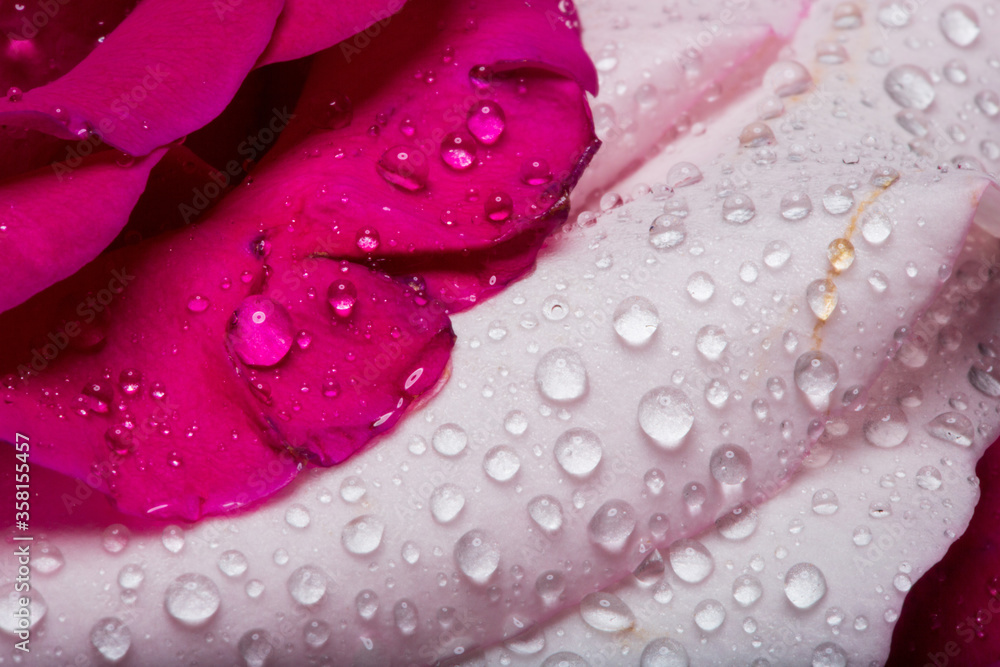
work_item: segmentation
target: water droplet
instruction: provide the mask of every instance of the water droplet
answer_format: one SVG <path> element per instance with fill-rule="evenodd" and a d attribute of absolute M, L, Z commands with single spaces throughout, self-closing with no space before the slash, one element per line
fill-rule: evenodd
<path fill-rule="evenodd" d="M 820 489 L 815 492 L 812 498 L 812 506 L 813 512 L 819 515 L 831 515 L 837 512 L 839 508 L 839 502 L 837 496 L 833 490 L 829 489 Z"/>
<path fill-rule="evenodd" d="M 952 4 L 945 8 L 941 13 L 939 20 L 940 29 L 946 38 L 955 45 L 961 47 L 968 47 L 976 41 L 980 33 L 980 27 L 978 18 L 974 10 L 963 4 Z"/>
<path fill-rule="evenodd" d="M 229 577 L 237 577 L 243 574 L 248 568 L 249 563 L 246 557 L 239 550 L 227 550 L 220 555 L 218 562 L 218 566 L 221 572 Z"/>
<path fill-rule="evenodd" d="M 465 503 L 465 496 L 459 487 L 453 484 L 447 483 L 434 489 L 430 497 L 430 507 L 432 515 L 438 523 L 447 523 L 455 519 L 464 507 Z"/>
<path fill-rule="evenodd" d="M 714 569 L 714 560 L 710 552 L 698 541 L 687 539 L 675 541 L 668 549 L 668 559 L 674 573 L 682 580 L 688 583 L 699 583 L 708 577 Z"/>
<path fill-rule="evenodd" d="M 893 227 L 893 223 L 887 214 L 878 209 L 867 209 L 862 217 L 860 225 L 863 238 L 869 243 L 873 245 L 879 245 L 885 241 L 891 234 Z"/>
<path fill-rule="evenodd" d="M 712 632 L 718 629 L 724 621 L 726 616 L 726 612 L 724 606 L 717 600 L 708 599 L 700 602 L 695 606 L 694 613 L 694 620 L 696 625 L 702 630 L 706 632 Z"/>
<path fill-rule="evenodd" d="M 678 447 L 694 425 L 694 413 L 691 401 L 682 390 L 671 387 L 657 387 L 647 392 L 639 402 L 638 411 L 639 425 L 648 436 L 665 448 L 672 449 Z"/>
<path fill-rule="evenodd" d="M 763 592 L 763 588 L 759 579 L 752 575 L 742 575 L 735 580 L 732 591 L 735 601 L 743 607 L 749 607 L 759 600 Z"/>
<path fill-rule="evenodd" d="M 480 143 L 487 145 L 492 145 L 498 141 L 505 128 L 505 114 L 501 106 L 496 102 L 487 100 L 477 103 L 470 109 L 467 119 L 467 128 Z"/>
<path fill-rule="evenodd" d="M 941 472 L 936 468 L 932 466 L 924 466 L 917 471 L 916 478 L 916 482 L 919 487 L 926 490 L 934 491 L 940 488 L 943 484 Z"/>
<path fill-rule="evenodd" d="M 759 121 L 755 121 L 745 126 L 739 136 L 740 146 L 752 148 L 776 144 L 774 133 L 766 123 Z"/>
<path fill-rule="evenodd" d="M 825 321 L 832 315 L 836 308 L 838 300 L 837 293 L 837 289 L 835 283 L 829 278 L 814 280 L 807 286 L 806 293 L 806 299 L 809 306 L 812 311 L 819 320 Z"/>
<path fill-rule="evenodd" d="M 839 30 L 856 29 L 862 25 L 863 17 L 861 8 L 855 2 L 841 2 L 834 7 L 833 14 L 833 27 Z"/>
<path fill-rule="evenodd" d="M 743 448 L 733 444 L 724 444 L 714 450 L 710 459 L 710 472 L 713 478 L 722 484 L 734 485 L 741 484 L 749 477 L 752 462 L 749 453 Z"/>
<path fill-rule="evenodd" d="M 510 218 L 513 211 L 513 201 L 508 193 L 500 191 L 494 191 L 486 199 L 484 203 L 484 211 L 487 218 L 494 222 L 503 222 Z"/>
<path fill-rule="evenodd" d="M 479 584 L 485 584 L 497 569 L 500 561 L 500 547 L 481 530 L 471 530 L 462 536 L 456 543 L 454 551 L 455 560 L 459 568 L 469 579 Z"/>
<path fill-rule="evenodd" d="M 120 619 L 113 617 L 106 617 L 99 620 L 92 628 L 90 634 L 90 640 L 95 649 L 109 662 L 115 663 L 121 660 L 127 653 L 131 645 L 131 633 L 128 627 Z"/>
<path fill-rule="evenodd" d="M 680 643 L 673 639 L 662 637 L 654 639 L 647 644 L 640 657 L 639 667 L 689 667 L 689 659 L 686 650 Z"/>
<path fill-rule="evenodd" d="M 211 579 L 195 572 L 179 575 L 166 589 L 165 598 L 166 609 L 171 616 L 185 625 L 194 626 L 201 625 L 210 619 L 218 610 L 221 599 L 218 587 Z"/>
<path fill-rule="evenodd" d="M 541 665 L 541 667 L 590 667 L 590 663 L 577 654 L 569 651 L 561 651 L 548 657 Z"/>
<path fill-rule="evenodd" d="M 536 592 L 546 604 L 550 605 L 558 601 L 565 589 L 565 577 L 560 572 L 554 571 L 545 571 L 537 579 L 535 585 Z"/>
<path fill-rule="evenodd" d="M 581 357 L 575 352 L 567 348 L 556 348 L 545 354 L 536 366 L 535 379 L 539 392 L 545 397 L 554 401 L 571 401 L 581 398 L 587 391 L 587 374 Z"/>
<path fill-rule="evenodd" d="M 268 298 L 256 295 L 245 298 L 235 312 L 229 327 L 227 337 L 233 350 L 245 364 L 252 366 L 269 367 L 278 364 L 290 351 L 295 336 L 290 316 L 282 305 Z"/>
<path fill-rule="evenodd" d="M 402 189 L 412 192 L 418 191 L 426 187 L 429 171 L 428 161 L 423 153 L 414 146 L 396 145 L 386 150 L 380 158 L 376 166 L 377 171 L 381 177 L 389 183 Z"/>
<path fill-rule="evenodd" d="M 1000 96 L 995 92 L 991 90 L 984 90 L 976 94 L 974 100 L 977 106 L 983 114 L 989 118 L 995 118 L 1000 112 Z"/>
<path fill-rule="evenodd" d="M 611 593 L 597 592 L 585 596 L 580 602 L 580 614 L 586 624 L 595 629 L 604 632 L 619 632 L 633 627 L 636 621 L 634 613 L 621 599 Z"/>
<path fill-rule="evenodd" d="M 520 170 L 520 178 L 523 183 L 534 186 L 543 185 L 549 183 L 552 179 L 551 171 L 548 162 L 541 158 L 528 158 L 522 164 Z"/>
<path fill-rule="evenodd" d="M 927 109 L 935 99 L 935 91 L 932 83 L 926 72 L 921 68 L 914 65 L 901 65 L 889 71 L 884 80 L 884 87 L 890 98 L 902 107 L 923 110 Z"/>
<path fill-rule="evenodd" d="M 341 498 L 348 503 L 356 503 L 360 501 L 366 493 L 367 489 L 365 482 L 359 476 L 349 476 L 342 481 L 339 491 Z"/>
<path fill-rule="evenodd" d="M 847 667 L 848 663 L 848 658 L 846 653 L 836 644 L 832 642 L 824 642 L 815 648 L 812 656 L 811 667 Z M 862 630 L 867 626 L 867 621 L 859 628 L 857 620 L 855 623 L 855 629 Z M 858 617 L 860 620 L 864 617 Z"/>
<path fill-rule="evenodd" d="M 640 296 L 633 296 L 625 299 L 618 305 L 613 316 L 614 328 L 619 337 L 627 344 L 635 346 L 640 346 L 646 343 L 657 330 L 660 320 L 658 310 L 649 300 Z"/>
<path fill-rule="evenodd" d="M 528 427 L 528 422 L 527 417 L 521 410 L 512 410 L 505 416 L 504 423 L 505 430 L 512 435 L 519 436 L 525 433 Z"/>
<path fill-rule="evenodd" d="M 373 590 L 366 589 L 359 592 L 355 599 L 355 607 L 360 617 L 364 620 L 370 620 L 375 617 L 379 606 L 379 599 L 377 594 Z"/>
<path fill-rule="evenodd" d="M 891 186 L 899 180 L 900 176 L 899 172 L 894 168 L 886 166 L 881 166 L 875 169 L 870 179 L 870 183 L 875 187 L 885 189 Z"/>
<path fill-rule="evenodd" d="M 822 201 L 825 210 L 832 215 L 840 215 L 847 212 L 854 204 L 854 199 L 853 194 L 849 189 L 842 185 L 835 184 L 830 186 L 823 194 Z"/>
<path fill-rule="evenodd" d="M 969 417 L 957 412 L 946 412 L 939 415 L 927 424 L 925 428 L 930 435 L 941 440 L 965 447 L 972 446 L 975 430 L 973 422 Z"/>
<path fill-rule="evenodd" d="M 179 526 L 175 525 L 169 525 L 163 529 L 161 536 L 161 541 L 164 547 L 171 553 L 179 553 L 185 545 L 185 537 L 183 529 Z"/>
<path fill-rule="evenodd" d="M 294 503 L 287 508 L 285 514 L 285 520 L 288 525 L 294 528 L 303 529 L 309 525 L 311 519 L 309 511 L 305 506 L 299 503 Z"/>
<path fill-rule="evenodd" d="M 699 303 L 705 303 L 714 295 L 715 289 L 715 282 L 707 272 L 699 271 L 692 274 L 689 278 L 686 287 L 686 289 L 690 297 Z"/>
<path fill-rule="evenodd" d="M 322 106 L 320 116 L 322 125 L 329 129 L 342 129 L 350 125 L 353 119 L 353 106 L 350 99 L 345 95 L 339 93 L 335 93 L 327 104 Z"/>
<path fill-rule="evenodd" d="M 561 505 L 557 499 L 552 496 L 547 495 L 543 495 L 534 498 L 529 502 L 527 507 L 528 513 L 532 520 L 543 529 L 550 532 L 556 531 L 562 526 L 563 520 L 563 511 Z"/>
<path fill-rule="evenodd" d="M 456 424 L 451 423 L 440 426 L 434 433 L 431 440 L 433 448 L 442 455 L 451 457 L 459 455 L 466 447 L 468 443 L 468 436 L 465 430 Z"/>
<path fill-rule="evenodd" d="M 287 588 L 293 599 L 298 603 L 305 606 L 316 604 L 324 597 L 327 587 L 327 579 L 321 570 L 311 565 L 304 565 L 291 573 L 286 582 Z"/>
<path fill-rule="evenodd" d="M 373 552 L 380 546 L 385 526 L 380 519 L 372 515 L 362 515 L 352 520 L 344 527 L 341 537 L 341 541 L 345 549 L 349 552 L 356 555 L 365 555 Z"/>
<path fill-rule="evenodd" d="M 729 540 L 743 540 L 754 533 L 759 522 L 759 516 L 753 505 L 744 503 L 740 505 L 717 519 L 715 523 L 717 529 L 722 537 Z"/>
<path fill-rule="evenodd" d="M 829 397 L 836 386 L 839 378 L 839 372 L 836 362 L 826 353 L 815 351 L 811 351 L 801 355 L 797 360 L 795 365 L 794 374 L 796 385 L 806 396 L 812 405 L 819 410 L 825 410 L 829 403 Z"/>
<path fill-rule="evenodd" d="M 723 205 L 723 217 L 725 221 L 735 224 L 744 224 L 750 221 L 755 215 L 756 211 L 754 203 L 747 195 L 740 193 L 734 193 L 725 198 Z"/>
<path fill-rule="evenodd" d="M 862 426 L 865 438 L 870 444 L 884 448 L 890 448 L 900 445 L 907 437 L 909 430 L 908 420 L 901 408 L 892 404 L 885 404 L 874 407 Z"/>
<path fill-rule="evenodd" d="M 782 198 L 780 204 L 780 213 L 785 220 L 796 221 L 804 219 L 812 212 L 813 206 L 811 200 L 807 194 L 798 191 L 785 194 Z"/>
<path fill-rule="evenodd" d="M 621 553 L 625 548 L 636 526 L 635 511 L 629 503 L 619 500 L 610 500 L 605 503 L 596 511 L 588 525 L 588 535 L 593 543 L 610 553 Z"/>
<path fill-rule="evenodd" d="M 305 625 L 303 632 L 303 638 L 305 642 L 310 648 L 317 649 L 322 648 L 329 640 L 332 633 L 332 629 L 330 625 L 324 621 L 320 620 L 313 620 Z"/>
<path fill-rule="evenodd" d="M 601 442 L 598 436 L 592 431 L 582 428 L 573 428 L 566 431 L 558 437 L 554 445 L 554 455 L 561 468 L 569 474 L 578 477 L 583 477 L 589 474 L 596 468 L 602 457 L 603 453 Z"/>
<path fill-rule="evenodd" d="M 686 237 L 686 228 L 682 219 L 670 214 L 664 214 L 654 218 L 649 231 L 649 244 L 659 250 L 667 250 L 675 248 L 683 243 Z"/>
<path fill-rule="evenodd" d="M 812 78 L 809 72 L 801 63 L 790 60 L 782 60 L 774 63 L 769 69 L 766 75 L 766 79 L 770 84 L 775 94 L 782 97 L 800 94 L 807 91 L 812 86 Z"/>
<path fill-rule="evenodd" d="M 358 249 L 364 253 L 370 254 L 376 251 L 380 246 L 380 235 L 378 231 L 373 228 L 366 227 L 358 230 L 355 243 Z"/>
<path fill-rule="evenodd" d="M 465 131 L 449 133 L 442 141 L 440 149 L 441 158 L 447 166 L 455 170 L 465 170 L 474 165 L 478 148 L 474 138 Z"/>
<path fill-rule="evenodd" d="M 728 338 L 725 332 L 721 327 L 717 327 L 713 325 L 706 325 L 699 330 L 696 336 L 696 348 L 701 355 L 706 359 L 710 361 L 716 361 L 720 359 L 728 344 Z"/>
<path fill-rule="evenodd" d="M 842 238 L 838 238 L 830 243 L 827 250 L 827 255 L 833 269 L 838 273 L 843 271 L 850 267 L 853 263 L 855 256 L 854 246 L 849 240 Z"/>
<path fill-rule="evenodd" d="M 335 280 L 329 286 L 327 292 L 327 300 L 334 314 L 340 318 L 347 318 L 351 316 L 358 299 L 358 295 L 356 287 L 353 282 L 346 280 Z"/>
<path fill-rule="evenodd" d="M 114 524 L 107 527 L 102 534 L 102 546 L 107 552 L 112 554 L 119 553 L 129 544 L 130 533 L 127 527 L 121 524 Z"/>
<path fill-rule="evenodd" d="M 508 481 L 514 477 L 520 468 L 520 459 L 515 450 L 508 446 L 502 445 L 491 448 L 484 457 L 483 466 L 484 470 L 489 477 L 499 482 L 504 482 Z"/>
<path fill-rule="evenodd" d="M 783 267 L 791 257 L 791 249 L 789 245 L 782 241 L 772 241 L 765 246 L 763 256 L 764 263 L 771 269 L 779 269 Z"/>
<path fill-rule="evenodd" d="M 666 177 L 666 181 L 667 185 L 673 188 L 678 188 L 693 185 L 700 182 L 703 177 L 702 173 L 697 166 L 689 162 L 680 162 L 673 165 L 668 171 Z"/>
<path fill-rule="evenodd" d="M 807 609 L 812 607 L 822 599 L 827 589 L 826 580 L 819 568 L 810 563 L 798 563 L 790 568 L 785 576 L 784 591 L 786 596 L 793 605 L 800 609 Z"/>
<path fill-rule="evenodd" d="M 419 625 L 419 619 L 416 606 L 412 601 L 404 599 L 397 602 L 393 609 L 393 615 L 396 626 L 400 633 L 405 636 L 413 635 L 416 631 Z"/>

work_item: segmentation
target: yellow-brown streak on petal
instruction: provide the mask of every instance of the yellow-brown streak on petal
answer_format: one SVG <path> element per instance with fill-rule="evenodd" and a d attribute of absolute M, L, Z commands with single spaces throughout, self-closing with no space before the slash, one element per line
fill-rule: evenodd
<path fill-rule="evenodd" d="M 874 203 L 891 185 L 884 187 L 879 187 L 858 203 L 856 208 L 840 238 L 850 242 L 857 229 L 859 219 L 870 205 Z M 822 346 L 822 330 L 828 319 L 818 319 L 812 331 L 813 351 L 819 351 Z M 834 278 L 841 272 L 831 265 L 826 270 L 826 280 L 832 283 Z"/>

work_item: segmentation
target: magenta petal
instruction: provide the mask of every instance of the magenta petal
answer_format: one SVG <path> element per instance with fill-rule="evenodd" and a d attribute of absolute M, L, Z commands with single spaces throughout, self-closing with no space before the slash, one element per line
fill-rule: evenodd
<path fill-rule="evenodd" d="M 483 3 L 473 10 L 459 3 L 409 4 L 365 49 L 351 52 L 350 68 L 343 61 L 351 39 L 319 56 L 294 118 L 273 151 L 254 174 L 254 183 L 225 204 L 228 217 L 256 220 L 262 227 L 294 221 L 293 231 L 274 242 L 304 242 L 334 234 L 330 254 L 358 261 L 376 260 L 392 275 L 424 274 L 430 295 L 459 309 L 500 288 L 530 266 L 542 239 L 566 217 L 568 193 L 597 146 L 582 86 L 592 85 L 593 69 L 582 50 L 575 27 L 549 23 L 553 12 L 561 17 L 554 2 L 527 6 L 517 3 Z M 407 62 L 406 68 L 386 69 L 385 62 Z M 503 258 L 503 266 L 495 266 L 493 256 Z"/>
<path fill-rule="evenodd" d="M 258 66 L 295 59 L 321 51 L 358 33 L 356 43 L 363 46 L 392 20 L 392 16 L 404 6 L 405 0 L 365 0 L 346 3 L 323 0 L 286 0 L 270 43 L 258 62 Z"/>
<path fill-rule="evenodd" d="M 73 171 L 57 163 L 56 168 L 45 167 L 0 183 L 0 239 L 0 282 L 5 286 L 0 295 L 0 311 L 4 311 L 24 301 L 36 293 L 74 273 L 104 250 L 121 230 L 145 187 L 150 171 L 166 151 L 162 150 L 126 165 L 118 152 L 106 151 L 87 158 Z"/>
<path fill-rule="evenodd" d="M 243 0 L 237 3 L 148 0 L 139 4 L 117 28 L 77 66 L 57 80 L 24 93 L 20 101 L 0 102 L 0 123 L 19 125 L 46 132 L 62 138 L 91 141 L 94 132 L 109 144 L 134 155 L 142 155 L 206 124 L 225 108 L 267 44 L 283 3 L 279 0 Z"/>
<path fill-rule="evenodd" d="M 994 626 L 1000 618 L 1000 539 L 996 522 L 1000 514 L 1000 446 L 994 441 L 977 464 L 976 474 L 981 483 L 982 495 L 967 530 L 951 547 L 943 559 L 923 575 L 908 593 L 893 634 L 892 647 L 886 667 L 901 667 L 913 665 L 991 665 L 1000 659 L 1000 634 Z"/>

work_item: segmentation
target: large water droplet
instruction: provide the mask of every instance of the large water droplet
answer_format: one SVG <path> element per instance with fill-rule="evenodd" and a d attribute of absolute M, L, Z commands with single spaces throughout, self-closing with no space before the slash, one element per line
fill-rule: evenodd
<path fill-rule="evenodd" d="M 514 477 L 520 468 L 520 458 L 514 449 L 505 445 L 501 445 L 492 448 L 484 455 L 483 465 L 484 470 L 489 477 L 499 482 L 504 482 L 508 481 Z"/>
<path fill-rule="evenodd" d="M 659 250 L 667 250 L 672 249 L 682 244 L 686 237 L 686 228 L 682 219 L 670 214 L 664 214 L 654 218 L 649 231 L 649 244 Z"/>
<path fill-rule="evenodd" d="M 505 114 L 501 106 L 496 102 L 488 100 L 473 105 L 468 114 L 467 121 L 467 128 L 478 141 L 486 145 L 491 145 L 497 142 L 505 129 Z"/>
<path fill-rule="evenodd" d="M 733 485 L 741 484 L 749 477 L 752 462 L 749 453 L 743 448 L 733 444 L 724 444 L 714 450 L 710 459 L 710 472 L 713 478 L 722 484 Z"/>
<path fill-rule="evenodd" d="M 842 238 L 838 238 L 830 243 L 827 250 L 827 255 L 833 269 L 838 273 L 842 272 L 852 265 L 855 257 L 855 252 L 853 244 L 849 240 Z"/>
<path fill-rule="evenodd" d="M 355 607 L 360 617 L 364 620 L 371 620 L 377 612 L 379 607 L 379 597 L 374 591 L 366 589 L 359 592 L 355 599 Z"/>
<path fill-rule="evenodd" d="M 289 593 L 296 602 L 305 606 L 316 604 L 324 597 L 327 587 L 327 579 L 324 573 L 316 567 L 311 565 L 305 565 L 293 571 L 286 582 Z"/>
<path fill-rule="evenodd" d="M 252 366 L 269 367 L 278 364 L 291 350 L 295 334 L 289 314 L 282 305 L 266 297 L 256 295 L 245 298 L 235 312 L 228 330 L 228 340 L 233 350 L 245 364 Z"/>
<path fill-rule="evenodd" d="M 508 220 L 513 212 L 513 201 L 510 195 L 502 191 L 494 191 L 488 196 L 484 202 L 484 212 L 487 218 L 493 222 L 500 223 Z"/>
<path fill-rule="evenodd" d="M 530 518 L 543 529 L 550 532 L 554 532 L 562 526 L 563 520 L 563 511 L 561 505 L 557 499 L 552 496 L 547 495 L 544 495 L 533 498 L 528 504 L 527 508 Z"/>
<path fill-rule="evenodd" d="M 587 374 L 581 357 L 575 352 L 567 348 L 556 348 L 544 355 L 536 367 L 535 374 L 535 381 L 540 393 L 545 397 L 554 401 L 570 401 L 575 400 L 583 396 L 587 389 Z"/>
<path fill-rule="evenodd" d="M 693 185 L 701 181 L 703 177 L 702 173 L 697 166 L 689 162 L 680 162 L 673 165 L 668 171 L 666 177 L 666 182 L 668 186 L 675 188 L 683 187 Z"/>
<path fill-rule="evenodd" d="M 668 552 L 668 559 L 674 573 L 682 580 L 689 583 L 699 583 L 708 577 L 714 569 L 714 560 L 711 554 L 704 545 L 697 541 L 688 539 L 677 541 L 670 545 Z"/>
<path fill-rule="evenodd" d="M 658 444 L 670 449 L 676 448 L 692 428 L 694 420 L 693 404 L 682 390 L 671 387 L 657 387 L 646 393 L 640 401 L 638 408 L 638 422 L 643 431 Z"/>
<path fill-rule="evenodd" d="M 461 489 L 454 484 L 446 483 L 434 489 L 430 497 L 430 507 L 432 515 L 436 521 L 443 524 L 448 523 L 455 519 L 465 506 L 465 497 Z"/>
<path fill-rule="evenodd" d="M 870 444 L 884 448 L 890 448 L 900 445 L 907 437 L 909 430 L 908 420 L 901 408 L 893 404 L 885 404 L 874 407 L 862 426 L 865 438 Z"/>
<path fill-rule="evenodd" d="M 541 665 L 541 667 L 591 667 L 589 662 L 577 654 L 569 651 L 561 651 L 548 657 Z"/>
<path fill-rule="evenodd" d="M 419 625 L 419 619 L 415 603 L 409 600 L 403 599 L 396 603 L 393 609 L 393 615 L 396 627 L 402 635 L 407 636 L 413 635 L 416 631 Z"/>
<path fill-rule="evenodd" d="M 831 642 L 823 642 L 814 649 L 811 662 L 811 667 L 848 667 L 848 657 L 845 651 L 835 643 Z M 855 629 L 862 630 L 867 626 L 867 621 L 859 623 L 864 617 L 858 616 L 855 622 Z"/>
<path fill-rule="evenodd" d="M 829 397 L 836 386 L 839 378 L 839 372 L 836 362 L 826 353 L 815 351 L 811 351 L 801 355 L 797 360 L 795 365 L 794 374 L 796 385 L 803 393 L 814 407 L 819 410 L 825 410 L 829 403 Z"/>
<path fill-rule="evenodd" d="M 352 554 L 361 555 L 372 553 L 380 546 L 385 526 L 380 519 L 372 515 L 362 515 L 347 523 L 342 532 L 341 540 L 345 549 Z"/>
<path fill-rule="evenodd" d="M 183 529 L 179 526 L 175 525 L 169 525 L 162 530 L 161 541 L 164 547 L 171 553 L 179 553 L 183 548 L 185 544 L 185 538 Z"/>
<path fill-rule="evenodd" d="M 131 645 L 131 633 L 128 627 L 120 619 L 113 617 L 106 617 L 99 620 L 92 628 L 90 634 L 90 642 L 106 660 L 113 663 L 120 661 L 127 653 Z"/>
<path fill-rule="evenodd" d="M 724 330 L 720 327 L 712 325 L 706 325 L 697 332 L 696 339 L 696 348 L 701 355 L 706 359 L 710 361 L 716 361 L 720 359 L 728 344 L 728 338 Z"/>
<path fill-rule="evenodd" d="M 735 580 L 733 586 L 733 596 L 736 602 L 743 607 L 749 607 L 759 600 L 763 592 L 763 588 L 759 579 L 752 575 L 742 575 Z"/>
<path fill-rule="evenodd" d="M 940 29 L 946 38 L 955 45 L 961 47 L 967 47 L 973 44 L 980 34 L 980 27 L 978 17 L 973 9 L 963 4 L 956 3 L 948 6 L 941 13 L 939 20 Z"/>
<path fill-rule="evenodd" d="M 775 94 L 782 97 L 800 94 L 807 91 L 812 86 L 812 78 L 808 70 L 800 62 L 789 60 L 782 60 L 774 63 L 769 69 L 766 75 L 766 79 L 770 84 Z"/>
<path fill-rule="evenodd" d="M 839 503 L 836 493 L 830 489 L 820 489 L 815 492 L 812 498 L 812 506 L 813 512 L 819 515 L 831 515 L 837 512 L 839 508 Z"/>
<path fill-rule="evenodd" d="M 468 436 L 465 430 L 457 424 L 449 423 L 443 425 L 436 429 L 431 439 L 432 447 L 439 453 L 445 456 L 451 457 L 456 456 L 462 452 L 466 447 L 468 443 Z"/>
<path fill-rule="evenodd" d="M 454 550 L 455 560 L 460 570 L 470 579 L 479 584 L 485 584 L 497 569 L 500 561 L 500 547 L 481 530 L 471 530 L 462 536 L 456 543 Z"/>
<path fill-rule="evenodd" d="M 742 540 L 753 534 L 759 522 L 759 516 L 753 505 L 746 503 L 738 506 L 728 513 L 717 519 L 715 523 L 720 535 L 729 540 Z"/>
<path fill-rule="evenodd" d="M 623 341 L 636 347 L 645 344 L 657 330 L 660 320 L 658 310 L 649 300 L 640 296 L 633 296 L 625 299 L 619 304 L 614 313 L 613 318 L 615 331 Z"/>
<path fill-rule="evenodd" d="M 166 588 L 165 599 L 166 609 L 171 616 L 182 623 L 193 626 L 201 625 L 210 619 L 218 610 L 221 600 L 219 589 L 213 581 L 203 575 L 195 573 L 187 573 L 179 576 Z"/>
<path fill-rule="evenodd" d="M 884 80 L 884 87 L 891 99 L 904 108 L 914 108 L 920 110 L 925 110 L 931 105 L 935 97 L 935 91 L 928 75 L 922 68 L 914 65 L 901 65 L 889 71 Z"/>
<path fill-rule="evenodd" d="M 776 143 L 775 136 L 772 130 L 766 123 L 759 121 L 755 121 L 745 126 L 739 135 L 739 139 L 741 146 L 751 148 L 772 145 Z"/>
<path fill-rule="evenodd" d="M 965 447 L 972 446 L 975 432 L 974 424 L 970 418 L 958 412 L 946 412 L 939 415 L 926 425 L 926 429 L 929 434 L 941 440 Z"/>
<path fill-rule="evenodd" d="M 592 542 L 606 551 L 613 553 L 621 553 L 625 548 L 636 526 L 635 511 L 629 504 L 621 500 L 610 500 L 605 503 L 596 511 L 588 525 L 588 533 Z"/>
<path fill-rule="evenodd" d="M 836 284 L 829 278 L 814 280 L 807 286 L 806 293 L 806 297 L 807 303 L 812 311 L 819 320 L 825 321 L 832 315 L 836 308 L 838 300 Z"/>
<path fill-rule="evenodd" d="M 417 147 L 402 145 L 396 145 L 386 150 L 379 159 L 376 168 L 380 176 L 389 183 L 407 191 L 413 192 L 421 190 L 426 186 L 429 173 L 429 165 L 425 155 Z"/>
<path fill-rule="evenodd" d="M 780 213 L 785 220 L 796 221 L 804 219 L 812 212 L 813 206 L 811 200 L 807 194 L 800 192 L 790 192 L 783 196 L 780 203 Z"/>
<path fill-rule="evenodd" d="M 266 630 L 258 628 L 250 630 L 243 634 L 237 643 L 237 648 L 247 667 L 264 667 L 274 650 L 275 640 Z"/>
<path fill-rule="evenodd" d="M 826 593 L 827 587 L 825 578 L 821 571 L 814 565 L 810 563 L 798 563 L 790 568 L 786 574 L 784 588 L 785 595 L 794 606 L 800 609 L 806 609 L 810 608 L 820 601 Z"/>
<path fill-rule="evenodd" d="M 651 640 L 644 649 L 640 657 L 639 667 L 689 667 L 689 659 L 686 650 L 680 643 L 673 639 L 662 637 Z"/>
<path fill-rule="evenodd" d="M 554 455 L 561 468 L 569 474 L 578 477 L 583 477 L 591 473 L 596 467 L 602 458 L 603 452 L 600 439 L 594 432 L 583 428 L 573 428 L 566 431 L 557 438 L 554 447 Z"/>
<path fill-rule="evenodd" d="M 756 211 L 754 203 L 747 194 L 735 193 L 728 196 L 723 203 L 723 217 L 725 221 L 735 224 L 744 224 L 750 221 L 755 215 Z"/>
<path fill-rule="evenodd" d="M 635 623 L 635 616 L 631 609 L 619 598 L 611 593 L 601 592 L 595 592 L 584 597 L 580 604 L 580 614 L 586 624 L 597 630 L 605 632 L 619 632 L 633 627 Z"/>
<path fill-rule="evenodd" d="M 333 281 L 329 286 L 327 292 L 327 300 L 334 314 L 339 318 L 346 319 L 352 315 L 358 299 L 358 295 L 356 287 L 353 282 L 345 279 Z"/>
<path fill-rule="evenodd" d="M 842 185 L 836 184 L 831 186 L 823 193 L 822 202 L 825 210 L 832 215 L 840 215 L 847 212 L 854 204 L 854 200 L 853 193 L 846 187 Z"/>
<path fill-rule="evenodd" d="M 876 246 L 885 242 L 892 233 L 893 225 L 892 219 L 883 211 L 876 208 L 866 210 L 861 219 L 860 225 L 863 238 L 869 243 Z"/>
<path fill-rule="evenodd" d="M 466 132 L 454 132 L 447 135 L 442 141 L 440 151 L 441 158 L 447 166 L 455 170 L 465 170 L 474 165 L 478 148 L 474 138 Z"/>
<path fill-rule="evenodd" d="M 219 569 L 228 577 L 236 577 L 242 575 L 248 568 L 249 564 L 245 555 L 237 550 L 227 550 L 220 555 L 218 562 Z"/>

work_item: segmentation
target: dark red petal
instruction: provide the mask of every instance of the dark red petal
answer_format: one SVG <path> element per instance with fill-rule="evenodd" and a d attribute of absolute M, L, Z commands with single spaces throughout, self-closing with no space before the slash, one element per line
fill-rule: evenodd
<path fill-rule="evenodd" d="M 994 441 L 977 464 L 976 473 L 981 485 L 982 495 L 966 532 L 953 544 L 943 559 L 923 575 L 908 593 L 892 637 L 892 645 L 887 667 L 907 667 L 927 664 L 939 667 L 966 665 L 991 665 L 1000 659 L 1000 583 L 1000 458 L 1000 446 Z"/>
<path fill-rule="evenodd" d="M 365 37 L 359 36 L 360 40 L 377 36 L 404 4 L 406 0 L 364 0 L 347 3 L 337 3 L 326 0 L 286 0 L 270 43 L 258 62 L 258 66 L 300 58 L 328 48 L 352 36 L 366 31 Z"/>
<path fill-rule="evenodd" d="M 268 43 L 283 1 L 279 0 L 250 0 L 213 2 L 165 0 L 147 0 L 139 4 L 113 32 L 79 64 L 56 81 L 25 92 L 19 101 L 0 102 L 0 123 L 21 125 L 63 138 L 89 142 L 94 132 L 109 144 L 134 155 L 142 155 L 206 124 L 224 109 Z"/>
<path fill-rule="evenodd" d="M 16 306 L 38 292 L 76 272 L 108 246 L 124 226 L 147 182 L 147 176 L 166 150 L 160 150 L 147 157 L 127 160 L 118 152 L 106 151 L 85 158 L 73 169 L 60 162 L 5 181 L 0 184 L 0 282 L 5 286 L 0 295 L 0 312 Z"/>
<path fill-rule="evenodd" d="M 530 266 L 541 240 L 566 217 L 566 196 L 597 144 L 582 87 L 592 85 L 593 71 L 571 21 L 562 21 L 555 3 L 484 3 L 473 10 L 461 3 L 415 3 L 408 6 L 361 50 L 349 40 L 319 56 L 295 114 L 281 140 L 254 175 L 253 185 L 225 204 L 229 218 L 257 220 L 262 227 L 294 220 L 294 231 L 275 242 L 303 243 L 332 234 L 331 254 L 359 261 L 376 260 L 394 276 L 425 272 L 430 294 L 460 308 L 501 287 Z M 505 258 L 505 267 L 494 267 L 491 254 Z M 388 63 L 406 63 L 401 68 L 385 68 Z"/>

